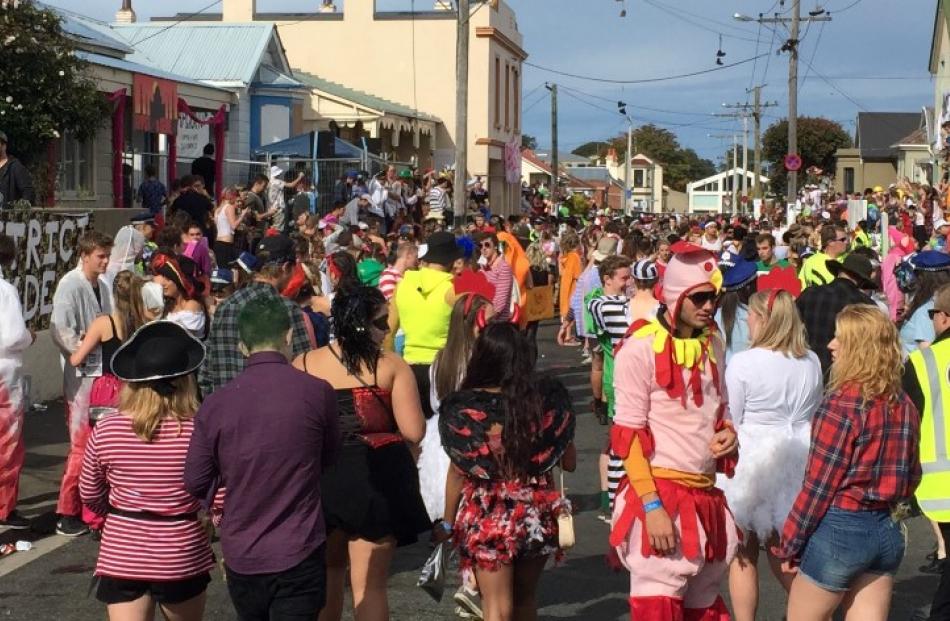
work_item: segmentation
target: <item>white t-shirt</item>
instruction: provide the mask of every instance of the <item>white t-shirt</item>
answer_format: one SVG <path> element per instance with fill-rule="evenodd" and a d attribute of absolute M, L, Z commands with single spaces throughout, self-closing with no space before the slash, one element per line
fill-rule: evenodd
<path fill-rule="evenodd" d="M 802 358 L 787 357 L 782 353 L 762 348 L 753 348 L 734 354 L 726 367 L 725 376 L 730 412 L 734 423 L 739 427 L 748 426 L 782 426 L 791 431 L 798 426 L 809 423 L 822 398 L 823 381 L 820 363 L 814 352 L 810 351 Z"/>

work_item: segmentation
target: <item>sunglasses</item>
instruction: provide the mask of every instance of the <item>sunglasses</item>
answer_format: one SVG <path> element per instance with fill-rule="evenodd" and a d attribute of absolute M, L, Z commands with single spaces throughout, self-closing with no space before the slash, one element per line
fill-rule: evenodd
<path fill-rule="evenodd" d="M 844 243 L 846 243 L 850 240 L 846 237 L 844 238 L 837 238 L 833 241 Z"/>
<path fill-rule="evenodd" d="M 937 309 L 931 309 L 926 312 L 931 320 L 933 320 L 936 315 L 938 313 L 946 315 L 949 314 L 947 312 Z"/>
<path fill-rule="evenodd" d="M 692 304 L 698 308 L 700 308 L 711 302 L 715 306 L 719 300 L 719 293 L 712 291 L 704 291 L 702 292 L 697 292 L 686 296 Z"/>
<path fill-rule="evenodd" d="M 372 325 L 377 329 L 383 332 L 389 332 L 389 317 L 390 316 L 386 315 L 372 320 Z"/>
<path fill-rule="evenodd" d="M 493 248 L 494 244 L 491 242 L 485 241 L 487 242 L 483 242 L 479 245 L 483 248 Z"/>

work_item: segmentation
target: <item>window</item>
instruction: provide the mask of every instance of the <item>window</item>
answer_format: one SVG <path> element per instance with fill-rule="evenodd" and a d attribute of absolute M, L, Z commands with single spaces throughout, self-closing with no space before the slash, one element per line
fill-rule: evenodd
<path fill-rule="evenodd" d="M 520 117 L 521 95 L 519 77 L 519 71 L 513 68 L 512 72 L 513 88 L 512 86 L 513 97 L 513 103 L 514 117 L 513 128 L 516 132 L 520 130 Z"/>
<path fill-rule="evenodd" d="M 60 146 L 60 186 L 63 193 L 68 196 L 85 198 L 94 196 L 94 158 L 93 149 L 94 141 L 80 142 L 68 133 L 63 136 Z"/>
<path fill-rule="evenodd" d="M 633 187 L 645 187 L 644 175 L 645 171 L 641 169 L 633 170 Z"/>
<path fill-rule="evenodd" d="M 854 193 L 855 181 L 855 171 L 853 167 L 845 167 L 844 172 L 843 189 L 846 194 L 850 194 Z"/>
<path fill-rule="evenodd" d="M 495 59 L 494 94 L 494 122 L 496 129 L 500 129 L 501 125 L 500 102 L 500 94 L 501 86 L 500 82 L 501 78 L 501 69 L 500 60 L 497 56 Z"/>
<path fill-rule="evenodd" d="M 505 111 L 504 115 L 505 121 L 504 125 L 506 131 L 510 130 L 511 124 L 510 126 L 511 92 L 511 66 L 506 62 L 505 65 L 505 90 L 504 105 Z"/>

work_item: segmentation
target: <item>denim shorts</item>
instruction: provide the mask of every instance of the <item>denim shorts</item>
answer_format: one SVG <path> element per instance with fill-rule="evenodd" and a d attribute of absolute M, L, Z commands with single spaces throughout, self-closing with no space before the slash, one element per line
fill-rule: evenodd
<path fill-rule="evenodd" d="M 835 508 L 830 508 L 806 544 L 799 570 L 803 575 L 822 588 L 832 592 L 842 592 L 848 590 L 856 578 L 863 574 L 894 575 L 903 559 L 905 544 L 901 524 L 894 521 L 886 511 L 847 511 Z"/>

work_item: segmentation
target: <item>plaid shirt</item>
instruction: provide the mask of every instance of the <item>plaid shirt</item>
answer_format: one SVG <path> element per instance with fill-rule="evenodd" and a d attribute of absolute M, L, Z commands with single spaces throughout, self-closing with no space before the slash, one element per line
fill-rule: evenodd
<path fill-rule="evenodd" d="M 894 503 L 912 496 L 921 478 L 919 455 L 920 422 L 918 413 L 907 395 L 901 392 L 896 403 L 880 399 L 864 402 L 860 385 L 850 384 L 827 395 L 813 418 L 810 451 L 802 488 L 784 525 L 780 558 L 798 559 L 811 535 L 830 507 L 851 511 L 886 510 Z"/>
<path fill-rule="evenodd" d="M 204 363 L 199 371 L 198 382 L 202 394 L 206 397 L 241 373 L 244 369 L 245 359 L 239 349 L 238 315 L 245 305 L 251 301 L 266 296 L 279 297 L 275 288 L 268 283 L 255 282 L 235 292 L 218 307 L 213 317 L 210 333 L 206 343 L 207 353 Z M 291 316 L 292 332 L 292 353 L 294 357 L 310 350 L 312 346 L 305 324 L 306 319 L 299 307 L 287 299 L 280 297 Z"/>
<path fill-rule="evenodd" d="M 813 286 L 804 290 L 796 302 L 798 310 L 806 329 L 809 347 L 818 355 L 822 370 L 826 377 L 832 361 L 828 346 L 834 336 L 836 315 L 846 306 L 852 304 L 873 304 L 872 300 L 861 291 L 854 282 L 843 278 L 837 278 L 827 285 Z"/>

